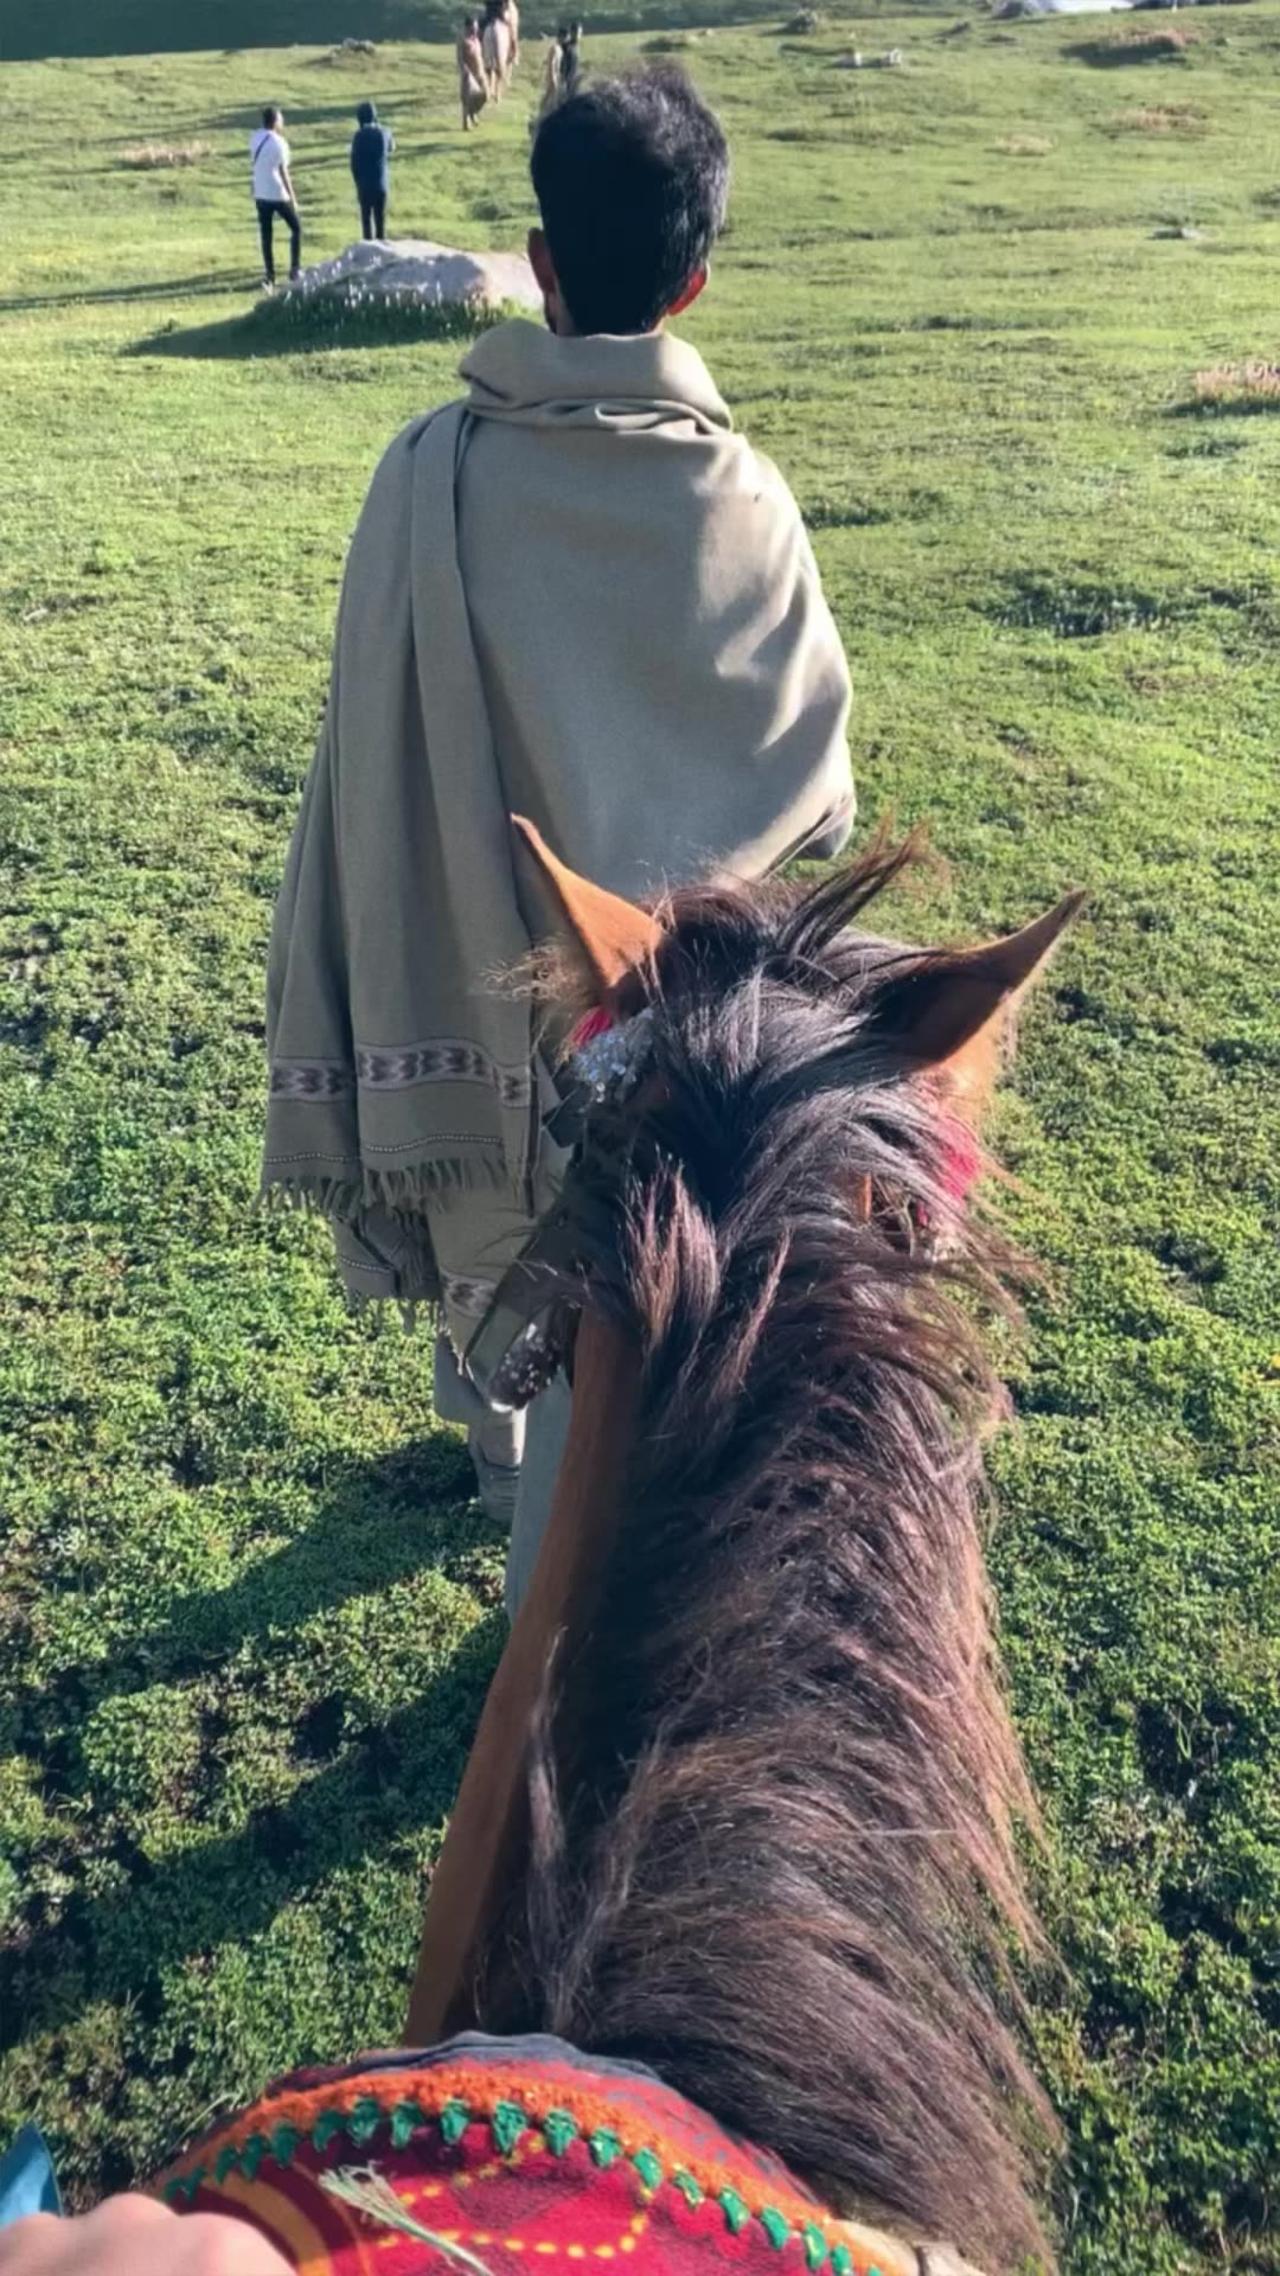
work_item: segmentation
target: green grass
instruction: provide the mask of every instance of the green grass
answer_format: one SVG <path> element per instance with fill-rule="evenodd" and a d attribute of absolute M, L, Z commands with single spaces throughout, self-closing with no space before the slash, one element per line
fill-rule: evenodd
<path fill-rule="evenodd" d="M 243 325 L 255 267 L 243 138 L 264 92 L 288 109 L 311 254 L 336 252 L 352 228 L 344 145 L 353 99 L 375 93 L 399 135 L 394 224 L 457 242 L 517 245 L 528 217 L 524 98 L 462 142 L 444 54 L 404 47 L 350 72 L 301 51 L 9 67 L 0 249 L 0 980 L 3 1608 L 8 1705 L 0 1722 L 2 2131 L 31 2110 L 47 2123 L 77 2197 L 149 2169 L 185 2131 L 286 2063 L 389 2039 L 400 2021 L 424 1884 L 498 1639 L 501 1547 L 473 1510 L 461 1447 L 432 1421 L 425 1350 L 394 1322 L 344 1315 L 319 1228 L 255 1214 L 263 953 L 271 903 L 320 704 L 344 545 L 374 461 L 399 422 L 451 391 L 456 344 L 300 345 Z M 1033 1012 L 999 1121 L 1015 1229 L 1051 1270 L 996 1467 L 1002 1522 L 994 1555 L 1014 1697 L 1053 1837 L 1044 1902 L 1072 1973 L 1041 1993 L 1036 2031 L 1072 2145 L 1057 2201 L 1070 2276 L 1280 2270 L 1280 1633 L 1276 643 L 1280 622 L 1280 418 L 1187 410 L 1196 370 L 1276 352 L 1280 201 L 1270 164 L 1280 9 L 1264 4 L 1195 16 L 1185 61 L 1101 72 L 1068 54 L 1079 26 L 891 17 L 855 36 L 908 51 L 902 72 L 834 74 L 847 26 L 807 42 L 724 28 L 689 51 L 736 147 L 734 224 L 690 332 L 806 507 L 858 683 L 855 754 L 865 817 L 927 818 L 950 865 L 903 921 L 950 936 L 1017 922 L 1078 881 L 1091 903 Z M 213 155 L 178 172 L 130 170 L 119 153 L 138 141 L 209 141 Z M 1170 103 L 1195 105 L 1194 139 L 1115 120 Z"/>

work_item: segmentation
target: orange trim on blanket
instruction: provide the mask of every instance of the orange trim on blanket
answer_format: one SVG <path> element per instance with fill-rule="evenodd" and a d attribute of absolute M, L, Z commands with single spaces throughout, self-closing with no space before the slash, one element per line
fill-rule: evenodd
<path fill-rule="evenodd" d="M 221 2150 L 240 2147 L 253 2136 L 268 2136 L 283 2125 L 308 2136 L 325 2113 L 350 2110 L 355 2101 L 371 2102 L 388 2114 L 399 2104 L 415 2104 L 428 2116 L 438 2117 L 447 2103 L 464 2104 L 471 2121 L 489 2122 L 498 2104 L 514 2103 L 538 2126 L 552 2112 L 566 2112 L 586 2136 L 603 2129 L 616 2136 L 626 2157 L 647 2149 L 690 2177 L 711 2199 L 730 2187 L 742 2198 L 752 2216 L 774 2209 L 798 2229 L 810 2224 L 832 2245 L 848 2244 L 851 2225 L 836 2220 L 815 2200 L 787 2189 L 782 2180 L 766 2182 L 749 2164 L 708 2159 L 686 2149 L 676 2136 L 653 2126 L 638 2132 L 629 2114 L 605 2094 L 562 2081 L 544 2081 L 514 2067 L 505 2073 L 491 2061 L 481 2069 L 442 2064 L 420 2072 L 407 2069 L 346 2076 L 311 2089 L 286 2092 L 266 2099 L 210 2135 L 166 2170 L 166 2182 L 180 2179 L 199 2169 L 211 2171 Z"/>

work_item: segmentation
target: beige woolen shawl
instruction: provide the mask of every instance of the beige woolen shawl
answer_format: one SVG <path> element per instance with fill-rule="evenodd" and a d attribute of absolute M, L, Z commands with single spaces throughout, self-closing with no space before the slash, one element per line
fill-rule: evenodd
<path fill-rule="evenodd" d="M 539 918 L 522 903 L 507 815 L 528 814 L 564 860 L 613 889 L 636 895 L 707 873 L 758 875 L 823 835 L 839 837 L 852 814 L 846 667 L 799 514 L 782 478 L 739 437 L 697 351 L 669 335 L 564 339 L 517 321 L 483 334 L 462 365 L 468 398 L 414 423 L 393 443 L 375 474 L 351 548 L 338 617 L 329 701 L 287 863 L 272 939 L 268 997 L 270 1086 L 263 1186 L 315 1203 L 334 1219 L 349 1286 L 403 1299 L 440 1294 L 429 1222 L 444 1204 L 476 1210 L 476 1261 L 485 1247 L 486 1194 L 502 1195 L 502 1220 L 537 1209 L 542 1107 L 530 1005 L 502 978 L 526 959 Z"/>

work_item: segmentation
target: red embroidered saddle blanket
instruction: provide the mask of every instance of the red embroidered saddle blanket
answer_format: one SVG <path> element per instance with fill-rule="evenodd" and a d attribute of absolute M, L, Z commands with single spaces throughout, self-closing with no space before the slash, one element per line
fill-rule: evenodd
<path fill-rule="evenodd" d="M 834 2219 L 780 2163 L 736 2139 L 647 2071 L 622 2064 L 600 2065 L 549 2039 L 494 2041 L 468 2035 L 435 2050 L 366 2055 L 341 2068 L 299 2071 L 277 2082 L 247 2111 L 214 2129 L 177 2161 L 156 2186 L 176 2208 L 230 2213 L 253 2223 L 304 2276 L 399 2276 L 452 2265 L 476 2276 L 528 2276 L 544 2263 L 550 2276 L 573 2276 L 566 2263 L 616 2264 L 599 2276 L 705 2276 L 709 2260 L 780 2276 L 916 2276 L 918 2254 L 892 2238 Z"/>

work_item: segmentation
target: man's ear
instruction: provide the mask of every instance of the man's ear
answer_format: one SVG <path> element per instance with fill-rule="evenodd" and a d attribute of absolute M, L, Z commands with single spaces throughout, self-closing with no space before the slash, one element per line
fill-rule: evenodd
<path fill-rule="evenodd" d="M 538 286 L 543 296 L 547 324 L 554 326 L 559 305 L 559 286 L 554 265 L 544 231 L 539 226 L 530 227 L 527 239 L 527 254 Z"/>
<path fill-rule="evenodd" d="M 981 1108 L 996 1073 L 1002 1041 L 1019 1000 L 1043 970 L 1057 942 L 1084 902 L 1083 891 L 1072 891 L 1049 912 L 1008 937 L 965 950 L 926 954 L 899 978 L 887 981 L 874 1015 L 874 1028 L 913 1069 L 937 1071 L 962 1107 Z"/>
<path fill-rule="evenodd" d="M 576 952 L 599 1002 L 605 1002 L 627 973 L 652 960 L 663 936 L 656 919 L 643 909 L 577 875 L 552 852 L 535 826 L 524 817 L 512 816 L 512 826 L 553 896 L 567 939 Z"/>
<path fill-rule="evenodd" d="M 704 263 L 694 274 L 675 301 L 671 304 L 666 313 L 670 317 L 678 316 L 687 310 L 700 296 L 706 287 L 709 277 L 709 267 Z"/>

